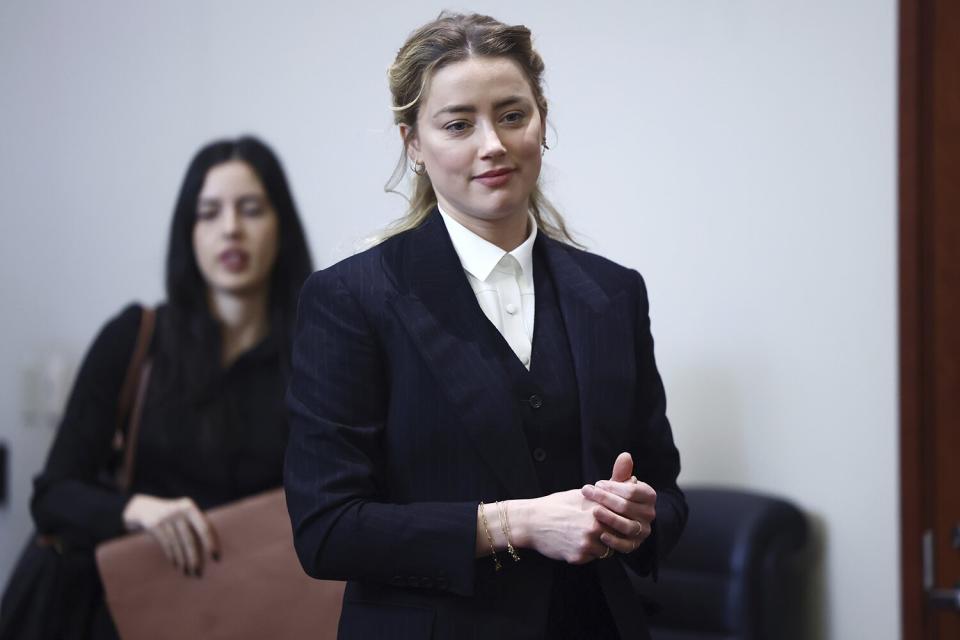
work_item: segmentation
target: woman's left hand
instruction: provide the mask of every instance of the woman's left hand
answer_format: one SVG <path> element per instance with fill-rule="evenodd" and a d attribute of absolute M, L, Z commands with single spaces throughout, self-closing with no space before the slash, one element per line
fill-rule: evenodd
<path fill-rule="evenodd" d="M 656 492 L 647 484 L 639 481 L 632 475 L 633 461 L 629 453 L 625 452 L 619 455 L 614 463 L 610 481 L 598 481 L 595 485 L 585 485 L 581 490 L 584 497 L 608 509 L 597 511 L 596 518 L 606 529 L 599 539 L 612 550 L 622 553 L 633 553 L 652 532 L 652 523 L 656 516 Z"/>

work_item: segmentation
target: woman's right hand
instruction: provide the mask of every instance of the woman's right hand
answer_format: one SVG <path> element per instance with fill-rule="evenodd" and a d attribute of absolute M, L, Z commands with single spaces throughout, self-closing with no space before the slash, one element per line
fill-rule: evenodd
<path fill-rule="evenodd" d="M 607 529 L 598 521 L 597 512 L 606 508 L 584 497 L 579 489 L 554 493 L 536 499 L 512 500 L 507 502 L 508 516 L 517 546 L 532 549 L 547 557 L 573 564 L 583 564 L 597 559 L 610 551 L 600 540 L 600 535 Z"/>
<path fill-rule="evenodd" d="M 201 576 L 206 556 L 219 561 L 219 542 L 215 531 L 203 513 L 190 498 L 166 499 L 136 493 L 129 501 L 123 513 L 124 524 L 129 531 L 145 530 L 159 543 L 168 559 L 186 575 Z"/>

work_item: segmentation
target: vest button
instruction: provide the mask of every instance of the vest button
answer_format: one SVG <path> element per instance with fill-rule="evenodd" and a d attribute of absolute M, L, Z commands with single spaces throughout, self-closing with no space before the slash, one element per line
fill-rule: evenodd
<path fill-rule="evenodd" d="M 538 409 L 543 406 L 543 401 L 541 397 L 537 394 L 533 394 L 528 398 L 528 402 L 530 406 L 534 409 Z"/>
<path fill-rule="evenodd" d="M 535 461 L 540 462 L 544 462 L 547 457 L 547 453 L 543 449 L 538 447 L 534 449 L 533 453 L 533 457 Z"/>

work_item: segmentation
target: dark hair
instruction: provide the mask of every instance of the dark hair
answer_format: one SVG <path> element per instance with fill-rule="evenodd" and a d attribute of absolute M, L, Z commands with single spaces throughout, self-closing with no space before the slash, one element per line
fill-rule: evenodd
<path fill-rule="evenodd" d="M 220 368 L 220 329 L 208 309 L 207 284 L 199 269 L 194 251 L 192 235 L 197 218 L 198 197 L 210 168 L 225 162 L 239 160 L 249 165 L 260 179 L 278 219 L 279 234 L 276 260 L 270 277 L 269 314 L 271 333 L 281 351 L 281 365 L 288 369 L 292 334 L 300 288 L 313 269 L 303 228 L 279 159 L 267 145 L 253 137 L 245 136 L 232 140 L 220 140 L 209 143 L 198 151 L 189 164 L 176 201 L 169 239 L 166 268 L 167 307 L 158 337 L 158 355 L 164 359 L 169 376 L 179 376 L 188 390 L 201 393 Z"/>

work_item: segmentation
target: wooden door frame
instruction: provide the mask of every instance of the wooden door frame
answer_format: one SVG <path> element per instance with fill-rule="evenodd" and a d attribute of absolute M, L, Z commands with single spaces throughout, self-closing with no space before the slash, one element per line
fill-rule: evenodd
<path fill-rule="evenodd" d="M 938 59 L 942 67 L 943 53 L 935 37 L 945 38 L 943 28 L 960 38 L 955 14 L 948 16 L 953 22 L 938 25 L 934 22 L 937 0 L 899 0 L 899 110 L 898 114 L 899 216 L 899 301 L 901 588 L 902 636 L 905 640 L 930 638 L 935 623 L 926 604 L 923 583 L 922 535 L 925 529 L 933 528 L 936 514 L 933 490 L 936 486 L 935 383 L 939 378 L 934 329 L 937 296 L 936 259 L 934 252 L 936 203 L 933 188 L 940 162 L 949 157 L 952 165 L 956 155 L 934 155 L 935 116 L 937 109 L 935 87 Z M 951 297 L 955 291 L 941 288 L 938 295 Z"/>
<path fill-rule="evenodd" d="M 901 586 L 902 639 L 911 640 L 925 637 L 922 594 L 922 565 L 921 542 L 924 518 L 923 490 L 924 448 L 922 441 L 923 409 L 921 389 L 922 359 L 921 330 L 924 302 L 922 282 L 922 233 L 920 216 L 923 173 L 919 165 L 923 131 L 920 115 L 923 67 L 920 48 L 920 0 L 899 0 L 898 139 L 899 188 L 898 193 L 899 268 L 900 446 Z"/>

